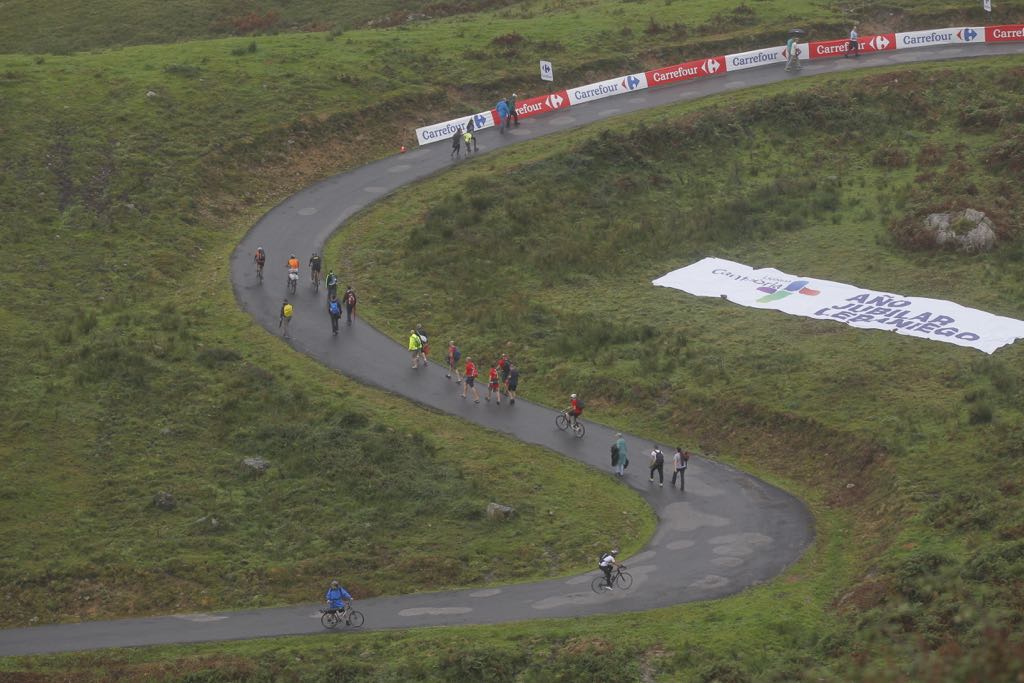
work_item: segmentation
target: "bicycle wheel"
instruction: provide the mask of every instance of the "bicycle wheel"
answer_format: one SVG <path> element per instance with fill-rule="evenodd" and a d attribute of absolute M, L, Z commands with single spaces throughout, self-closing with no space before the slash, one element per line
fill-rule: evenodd
<path fill-rule="evenodd" d="M 321 621 L 323 626 L 330 629 L 334 628 L 338 622 L 338 618 L 335 612 L 331 611 L 327 611 L 322 614 Z"/>
<path fill-rule="evenodd" d="M 555 419 L 555 423 L 559 430 L 565 431 L 568 428 L 570 423 L 566 415 L 559 413 Z"/>
<path fill-rule="evenodd" d="M 594 592 L 599 594 L 605 591 L 606 582 L 604 576 L 597 576 L 592 580 L 591 587 Z"/>
<path fill-rule="evenodd" d="M 573 431 L 576 438 L 583 438 L 585 432 L 585 428 L 583 424 L 578 422 L 573 425 Z"/>
<path fill-rule="evenodd" d="M 352 610 L 347 615 L 346 625 L 352 628 L 359 628 L 363 626 L 364 622 L 364 616 L 361 612 Z"/>
<path fill-rule="evenodd" d="M 615 585 L 623 590 L 627 590 L 633 585 L 633 577 L 627 571 L 620 571 L 615 580 Z"/>
<path fill-rule="evenodd" d="M 317 278 L 313 280 L 313 285 L 314 291 L 318 293 L 320 285 L 320 281 L 319 278 Z"/>

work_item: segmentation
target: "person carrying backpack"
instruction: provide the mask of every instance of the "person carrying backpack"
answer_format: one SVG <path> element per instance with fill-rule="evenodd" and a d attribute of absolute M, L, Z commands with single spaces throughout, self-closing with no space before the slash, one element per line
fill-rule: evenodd
<path fill-rule="evenodd" d="M 461 383 L 461 377 L 457 365 L 461 358 L 461 353 L 453 340 L 448 343 L 447 356 L 448 369 L 446 373 L 446 378 L 450 379 L 454 372 L 456 379 L 456 384 Z"/>
<path fill-rule="evenodd" d="M 333 270 L 330 270 L 325 279 L 325 284 L 327 288 L 328 299 L 336 296 L 337 294 L 338 279 Z"/>
<path fill-rule="evenodd" d="M 659 486 L 663 487 L 664 479 L 663 467 L 664 465 L 664 455 L 660 448 L 655 444 L 650 455 L 650 476 L 649 481 L 654 482 L 654 474 L 657 470 L 659 477 Z"/>
<path fill-rule="evenodd" d="M 284 300 L 280 311 L 279 324 L 279 328 L 283 327 L 283 338 L 290 338 L 289 329 L 293 313 L 293 307 L 286 298 Z"/>
<path fill-rule="evenodd" d="M 467 396 L 467 391 L 471 390 L 474 398 L 474 402 L 478 404 L 480 401 L 478 392 L 475 386 L 475 381 L 478 374 L 477 368 L 471 357 L 467 355 L 464 374 L 465 381 L 461 395 L 464 400 Z"/>
<path fill-rule="evenodd" d="M 506 386 L 506 391 L 509 398 L 509 405 L 514 405 L 516 400 L 516 395 L 519 378 L 519 371 L 518 367 L 510 362 L 509 367 L 509 374 Z"/>
<path fill-rule="evenodd" d="M 348 286 L 343 296 L 343 299 L 346 311 L 347 320 L 347 324 L 351 326 L 357 302 L 357 298 L 356 294 L 351 286 Z"/>
<path fill-rule="evenodd" d="M 341 313 L 341 305 L 336 296 L 331 295 L 327 307 L 331 321 L 332 332 L 335 337 L 338 333 L 338 325 Z"/>
<path fill-rule="evenodd" d="M 628 464 L 627 445 L 622 433 L 617 433 L 617 439 L 616 443 L 618 458 L 615 468 L 616 474 L 620 477 L 624 475 L 624 471 Z"/>
<path fill-rule="evenodd" d="M 612 581 L 612 573 L 615 568 L 623 566 L 615 559 L 619 551 L 615 548 L 605 553 L 600 554 L 598 568 L 604 573 L 606 580 L 606 584 L 604 587 L 608 590 L 613 590 Z"/>

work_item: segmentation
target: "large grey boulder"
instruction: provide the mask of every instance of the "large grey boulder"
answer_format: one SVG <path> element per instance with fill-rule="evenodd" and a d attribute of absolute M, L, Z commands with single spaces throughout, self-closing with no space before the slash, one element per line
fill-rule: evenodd
<path fill-rule="evenodd" d="M 271 462 L 261 457 L 248 457 L 242 460 L 242 466 L 250 472 L 258 475 L 262 474 L 271 467 Z"/>
<path fill-rule="evenodd" d="M 995 245 L 997 238 L 994 224 L 983 212 L 970 208 L 959 212 L 929 214 L 925 220 L 925 227 L 932 235 L 936 246 L 953 246 L 962 251 L 975 253 L 991 250 Z"/>
<path fill-rule="evenodd" d="M 487 505 L 486 512 L 487 516 L 489 519 L 502 521 L 511 519 L 515 513 L 515 509 L 512 507 L 492 502 Z"/>

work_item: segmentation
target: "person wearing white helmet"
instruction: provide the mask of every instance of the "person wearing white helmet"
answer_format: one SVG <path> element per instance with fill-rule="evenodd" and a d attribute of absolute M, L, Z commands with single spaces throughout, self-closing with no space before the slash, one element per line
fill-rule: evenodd
<path fill-rule="evenodd" d="M 567 412 L 572 418 L 574 425 L 578 423 L 578 419 L 585 407 L 584 401 L 578 397 L 576 393 L 570 395 L 570 405 Z"/>
<path fill-rule="evenodd" d="M 517 128 L 519 126 L 518 115 L 516 111 L 517 101 L 517 95 L 514 91 L 511 96 L 507 101 L 509 112 L 506 122 L 506 128 L 512 127 L 511 126 L 513 119 Z"/>
<path fill-rule="evenodd" d="M 612 573 L 614 568 L 622 566 L 616 559 L 619 549 L 613 549 L 601 554 L 599 563 L 599 567 L 605 575 L 606 580 L 604 588 L 608 590 L 612 590 Z"/>

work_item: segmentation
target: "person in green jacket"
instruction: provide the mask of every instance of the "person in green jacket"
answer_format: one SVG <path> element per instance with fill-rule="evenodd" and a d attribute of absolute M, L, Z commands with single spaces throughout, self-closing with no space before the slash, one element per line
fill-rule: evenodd
<path fill-rule="evenodd" d="M 628 464 L 627 448 L 626 443 L 621 433 L 617 433 L 617 439 L 616 444 L 618 455 L 617 463 L 615 467 L 616 474 L 619 476 L 623 476 L 625 468 Z"/>
<path fill-rule="evenodd" d="M 424 365 L 426 365 L 426 358 L 422 356 L 423 344 L 421 337 L 416 330 L 411 330 L 408 344 L 408 348 L 412 357 L 412 368 L 416 370 L 419 366 L 419 361 L 421 357 L 424 361 Z"/>

